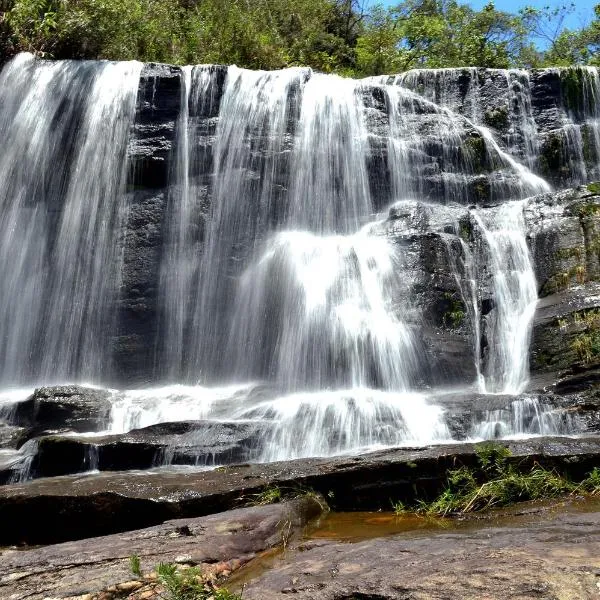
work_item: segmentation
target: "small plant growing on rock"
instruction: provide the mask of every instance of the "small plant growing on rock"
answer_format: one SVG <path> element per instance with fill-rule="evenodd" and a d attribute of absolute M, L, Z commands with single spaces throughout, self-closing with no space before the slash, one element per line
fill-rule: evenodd
<path fill-rule="evenodd" d="M 484 115 L 484 121 L 487 126 L 492 127 L 498 130 L 504 130 L 508 128 L 509 124 L 509 112 L 507 107 L 502 106 L 497 108 L 493 110 L 487 111 Z"/>
<path fill-rule="evenodd" d="M 392 508 L 394 513 L 398 516 L 402 515 L 406 513 L 410 510 L 406 505 L 406 504 L 401 501 L 396 501 L 398 502 L 392 502 Z"/>
<path fill-rule="evenodd" d="M 138 577 L 142 576 L 141 568 L 141 564 L 140 559 L 138 555 L 131 555 L 129 558 L 129 563 L 132 574 Z"/>
<path fill-rule="evenodd" d="M 216 587 L 212 582 L 205 580 L 200 570 L 196 567 L 180 568 L 173 564 L 169 563 L 160 563 L 156 569 L 159 580 L 164 587 L 167 593 L 166 600 L 241 600 L 241 596 L 234 594 L 223 588 Z"/>
<path fill-rule="evenodd" d="M 447 292 L 443 295 L 448 307 L 442 316 L 442 320 L 445 327 L 458 328 L 462 323 L 465 317 L 465 308 L 463 302 L 455 297 L 453 293 Z"/>
<path fill-rule="evenodd" d="M 280 488 L 275 486 L 265 488 L 262 492 L 255 495 L 255 500 L 254 498 L 253 504 L 258 505 L 263 505 L 277 503 L 282 500 L 282 492 Z"/>
<path fill-rule="evenodd" d="M 596 467 L 589 473 L 587 478 L 583 480 L 580 486 L 580 490 L 591 495 L 600 495 L 600 468 Z"/>
<path fill-rule="evenodd" d="M 207 597 L 207 593 L 201 573 L 199 569 L 192 567 L 185 569 L 178 570 L 176 565 L 169 563 L 160 563 L 156 569 L 157 574 L 160 581 L 167 591 L 169 600 L 199 600 Z"/>
<path fill-rule="evenodd" d="M 591 193 L 595 195 L 600 195 L 600 182 L 592 182 L 587 185 L 587 190 Z"/>

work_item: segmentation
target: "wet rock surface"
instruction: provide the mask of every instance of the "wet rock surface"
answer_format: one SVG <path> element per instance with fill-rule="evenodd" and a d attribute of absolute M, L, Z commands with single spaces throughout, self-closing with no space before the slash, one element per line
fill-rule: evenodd
<path fill-rule="evenodd" d="M 306 459 L 279 463 L 229 466 L 206 472 L 133 472 L 48 478 L 0 488 L 0 512 L 4 519 L 0 534 L 0 544 L 29 543 L 47 543 L 105 534 L 153 525 L 169 519 L 209 514 L 243 505 L 269 486 L 277 486 L 285 490 L 311 489 L 322 494 L 336 510 L 389 510 L 393 501 L 409 502 L 416 497 L 434 498 L 446 485 L 446 471 L 462 465 L 473 466 L 478 463 L 474 443 L 389 450 L 361 456 L 326 459 Z M 559 438 L 534 438 L 527 440 L 498 442 L 511 449 L 514 463 L 525 469 L 536 464 L 565 471 L 573 478 L 582 478 L 600 463 L 600 439 L 593 437 L 579 439 Z"/>
<path fill-rule="evenodd" d="M 29 438 L 37 436 L 45 431 L 58 429 L 76 432 L 94 432 L 106 429 L 110 414 L 111 404 L 109 399 L 111 395 L 108 390 L 73 385 L 38 388 L 29 398 L 22 402 L 17 403 L 8 409 L 8 421 L 14 425 L 27 428 L 28 432 L 22 442 Z"/>
<path fill-rule="evenodd" d="M 92 469 L 103 471 L 113 471 L 133 469 L 146 469 L 164 464 L 208 466 L 233 463 L 256 459 L 260 440 L 268 430 L 268 424 L 249 422 L 188 421 L 159 424 L 121 434 L 96 437 L 71 437 L 49 436 L 42 438 L 31 468 L 32 475 L 36 477 L 48 477 L 76 473 Z"/>
<path fill-rule="evenodd" d="M 283 560 L 275 561 L 271 569 L 248 582 L 244 590 L 244 598 L 252 600 L 268 600 L 293 597 L 306 599 L 339 600 L 359 599 L 368 600 L 514 600 L 549 599 L 591 600 L 597 598 L 600 580 L 600 513 L 596 502 L 585 513 L 574 507 L 558 508 L 533 519 L 514 518 L 501 524 L 490 523 L 475 527 L 444 532 L 416 532 L 352 543 L 345 543 L 333 540 L 314 539 L 295 545 Z"/>
<path fill-rule="evenodd" d="M 149 581 L 136 582 L 130 566 L 130 556 L 139 556 L 141 570 L 149 574 L 160 562 L 199 566 L 204 572 L 229 573 L 235 571 L 262 552 L 289 543 L 308 522 L 322 512 L 325 504 L 312 497 L 305 497 L 284 503 L 240 509 L 205 517 L 173 520 L 151 528 L 114 535 L 26 550 L 6 549 L 0 550 L 0 595 L 4 600 L 55 598 L 96 594 L 112 589 L 116 593 L 106 592 L 105 597 L 125 597 L 127 591 L 136 591 Z"/>
<path fill-rule="evenodd" d="M 600 362 L 600 286 L 599 282 L 600 199 L 594 186 L 580 186 L 579 188 L 537 197 L 529 201 L 526 212 L 531 247 L 540 296 L 534 320 L 530 352 L 530 367 L 534 379 L 543 374 L 546 378 L 545 388 L 550 388 L 556 383 L 555 390 L 558 394 L 598 386 L 594 373 Z"/>

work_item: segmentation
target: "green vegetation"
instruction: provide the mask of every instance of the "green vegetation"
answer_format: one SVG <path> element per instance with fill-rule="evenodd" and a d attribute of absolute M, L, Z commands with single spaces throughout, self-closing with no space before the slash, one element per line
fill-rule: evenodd
<path fill-rule="evenodd" d="M 444 326 L 448 327 L 457 328 L 462 324 L 465 316 L 465 307 L 463 301 L 456 298 L 454 294 L 447 291 L 444 295 L 444 299 L 447 307 L 443 314 L 442 319 Z"/>
<path fill-rule="evenodd" d="M 138 576 L 138 577 L 142 575 L 141 568 L 141 564 L 140 559 L 138 555 L 133 555 L 129 557 L 130 569 L 133 575 Z"/>
<path fill-rule="evenodd" d="M 565 107 L 578 114 L 582 108 L 583 100 L 582 93 L 584 81 L 584 75 L 581 69 L 575 68 L 561 71 L 561 90 Z"/>
<path fill-rule="evenodd" d="M 323 497 L 316 491 L 308 487 L 298 485 L 294 485 L 287 487 L 282 487 L 271 485 L 264 487 L 260 492 L 240 497 L 241 503 L 250 506 L 260 506 L 282 502 L 285 500 L 291 500 L 299 498 L 311 498 L 327 509 L 327 505 Z M 334 494 L 331 490 L 327 495 L 329 499 L 333 499 Z"/>
<path fill-rule="evenodd" d="M 600 309 L 594 309 L 586 311 L 579 311 L 572 314 L 572 323 L 581 330 L 572 340 L 570 344 L 570 348 L 581 362 L 586 365 L 597 361 L 600 356 Z"/>
<path fill-rule="evenodd" d="M 282 491 L 279 487 L 273 486 L 269 486 L 259 493 L 253 496 L 252 505 L 264 505 L 276 503 L 280 502 L 282 499 Z"/>
<path fill-rule="evenodd" d="M 592 182 L 587 185 L 587 190 L 591 193 L 596 195 L 600 195 L 600 182 Z"/>
<path fill-rule="evenodd" d="M 465 139 L 464 145 L 468 156 L 468 161 L 472 166 L 473 172 L 478 173 L 485 172 L 487 167 L 487 149 L 485 141 L 482 136 L 472 136 Z"/>
<path fill-rule="evenodd" d="M 575 209 L 577 216 L 582 217 L 587 217 L 596 215 L 600 210 L 600 203 L 592 202 L 585 202 L 576 206 Z"/>
<path fill-rule="evenodd" d="M 500 107 L 496 109 L 486 112 L 484 116 L 484 120 L 485 124 L 498 130 L 502 131 L 507 129 L 509 125 L 509 113 L 507 107 Z"/>
<path fill-rule="evenodd" d="M 564 17 L 574 6 L 556 10 L 525 8 L 516 15 L 498 10 L 491 1 L 479 11 L 455 0 L 403 0 L 388 8 L 365 0 L 85 0 L 0 0 L 0 61 L 19 51 L 30 51 L 44 57 L 126 59 L 175 63 L 222 63 L 251 68 L 272 69 L 298 65 L 309 66 L 320 71 L 359 76 L 400 72 L 414 67 L 535 67 L 553 65 L 599 64 L 598 49 L 600 45 L 600 5 L 595 7 L 595 20 L 575 31 L 563 27 Z M 579 106 L 581 100 L 571 78 L 580 76 L 575 72 L 565 75 L 563 90 L 570 105 Z M 500 109 L 486 116 L 487 123 L 498 128 L 506 127 L 506 118 Z M 547 50 L 540 51 L 535 44 L 542 39 Z"/>
<path fill-rule="evenodd" d="M 548 295 L 568 289 L 574 280 L 578 284 L 582 284 L 589 280 L 585 265 L 581 264 L 577 264 L 568 269 L 568 270 L 557 273 L 549 278 L 545 283 L 542 290 L 542 297 Z"/>
<path fill-rule="evenodd" d="M 561 260 L 566 260 L 573 259 L 580 260 L 584 255 L 585 249 L 581 246 L 575 246 L 577 247 L 565 248 L 561 248 L 557 250 L 554 254 L 555 258 Z"/>
<path fill-rule="evenodd" d="M 572 494 L 600 495 L 600 468 L 594 468 L 583 481 L 577 483 L 555 470 L 549 470 L 537 465 L 523 471 L 511 460 L 511 453 L 506 447 L 492 443 L 486 443 L 477 447 L 477 464 L 475 468 L 461 467 L 448 472 L 447 485 L 440 495 L 431 502 L 418 500 L 414 506 L 408 506 L 401 502 L 393 503 L 393 508 L 397 515 L 410 511 L 428 515 L 446 516 L 450 514 L 473 512 L 495 507 L 500 507 L 523 501 L 554 498 Z"/>
<path fill-rule="evenodd" d="M 200 569 L 193 567 L 183 568 L 179 568 L 175 565 L 170 563 L 160 563 L 156 569 L 159 580 L 166 590 L 168 600 L 241 600 L 241 596 L 232 593 L 223 588 L 216 587 L 213 583 L 206 580 L 202 575 Z"/>
<path fill-rule="evenodd" d="M 562 138 L 559 134 L 553 133 L 548 136 L 542 145 L 540 152 L 540 167 L 543 174 L 550 178 L 556 177 L 559 171 L 564 165 L 563 154 L 564 156 L 564 142 Z"/>

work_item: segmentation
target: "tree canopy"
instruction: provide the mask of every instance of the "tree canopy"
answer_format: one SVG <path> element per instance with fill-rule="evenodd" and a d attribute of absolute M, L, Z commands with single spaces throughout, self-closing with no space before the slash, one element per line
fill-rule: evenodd
<path fill-rule="evenodd" d="M 501 11 L 491 2 L 479 10 L 456 0 L 405 0 L 390 8 L 369 4 L 363 0 L 0 0 L 0 60 L 22 50 L 53 58 L 134 59 L 178 64 L 193 63 L 221 63 L 259 69 L 273 69 L 296 65 L 310 66 L 319 71 L 361 76 L 401 72 L 410 68 L 476 66 L 501 68 L 600 64 L 600 4 L 595 7 L 595 16 L 590 23 L 575 30 L 564 27 L 566 14 L 575 9 L 573 5 L 550 10 L 524 7 L 517 15 Z"/>

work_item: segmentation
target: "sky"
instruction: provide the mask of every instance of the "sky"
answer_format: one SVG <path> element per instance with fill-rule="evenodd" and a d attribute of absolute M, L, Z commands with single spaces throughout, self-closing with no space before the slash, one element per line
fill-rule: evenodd
<path fill-rule="evenodd" d="M 565 26 L 574 29 L 588 24 L 592 20 L 593 12 L 593 8 L 600 0 L 571 0 L 575 7 L 573 13 L 569 15 L 565 21 Z M 516 13 L 525 6 L 529 6 L 540 8 L 547 6 L 556 7 L 572 3 L 568 0 L 497 0 L 494 2 L 496 9 L 508 12 Z M 470 4 L 474 9 L 481 9 L 484 5 L 488 4 L 489 0 L 474 0 L 466 1 L 460 3 Z M 399 3 L 399 0 L 379 0 L 384 6 L 393 6 Z M 376 4 L 375 0 L 371 0 L 371 4 Z"/>

